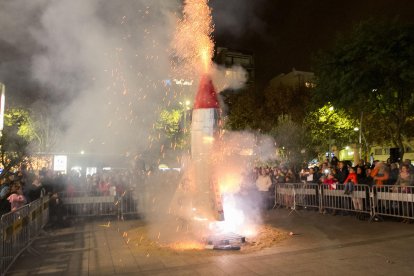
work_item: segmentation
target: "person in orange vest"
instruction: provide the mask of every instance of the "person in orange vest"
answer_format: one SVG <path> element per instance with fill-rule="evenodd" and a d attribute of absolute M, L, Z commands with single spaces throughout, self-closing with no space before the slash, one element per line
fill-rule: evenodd
<path fill-rule="evenodd" d="M 374 168 L 372 169 L 371 174 L 370 174 L 374 181 L 377 187 L 378 186 L 382 186 L 387 183 L 387 182 L 389 178 L 389 171 L 387 166 L 384 162 L 380 161 L 376 163 Z"/>

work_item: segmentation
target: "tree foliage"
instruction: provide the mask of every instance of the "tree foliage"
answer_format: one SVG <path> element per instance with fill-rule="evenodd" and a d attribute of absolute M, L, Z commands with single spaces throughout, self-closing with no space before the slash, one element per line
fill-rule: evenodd
<path fill-rule="evenodd" d="M 5 127 L 17 127 L 17 134 L 28 141 L 32 141 L 35 137 L 35 130 L 33 126 L 33 122 L 28 111 L 23 109 L 15 108 L 11 108 L 6 111 L 4 115 L 4 123 Z"/>
<path fill-rule="evenodd" d="M 304 121 L 304 124 L 308 130 L 311 138 L 312 145 L 317 148 L 318 152 L 330 150 L 328 146 L 334 144 L 340 147 L 349 143 L 350 142 L 357 143 L 357 133 L 353 130 L 357 125 L 357 121 L 350 116 L 344 109 L 337 109 L 328 104 L 320 108 L 310 112 Z"/>
<path fill-rule="evenodd" d="M 403 141 L 406 136 L 413 137 L 412 127 L 414 116 L 414 26 L 405 24 L 397 20 L 382 22 L 370 20 L 357 25 L 349 36 L 344 36 L 339 38 L 336 45 L 333 49 L 321 53 L 316 57 L 314 70 L 317 78 L 317 87 L 314 92 L 317 100 L 324 102 L 330 102 L 336 107 L 345 109 L 357 119 L 362 112 L 369 115 L 365 117 L 364 126 L 365 131 L 376 135 L 367 135 L 376 141 L 385 139 L 392 141 L 394 145 L 399 147 L 403 156 L 404 151 Z"/>
<path fill-rule="evenodd" d="M 177 136 L 179 132 L 180 128 L 179 125 L 182 113 L 182 110 L 177 109 L 167 110 L 165 109 L 161 111 L 158 121 L 156 123 L 156 129 L 163 131 L 164 134 L 169 138 L 173 138 Z"/>
<path fill-rule="evenodd" d="M 33 123 L 27 111 L 22 109 L 14 108 L 6 110 L 4 117 L 4 127 L 1 138 L 1 148 L 0 152 L 1 156 L 1 163 L 3 170 L 0 176 L 1 177 L 8 174 L 13 167 L 17 166 L 29 155 L 28 148 L 29 144 L 35 137 L 35 131 L 33 128 Z"/>
<path fill-rule="evenodd" d="M 234 130 L 258 130 L 262 129 L 263 125 L 262 109 L 259 103 L 258 96 L 253 89 L 245 89 L 236 93 L 234 92 L 227 94 L 225 100 L 229 110 L 225 126 L 227 129 Z"/>
<path fill-rule="evenodd" d="M 279 154 L 287 163 L 299 165 L 310 158 L 314 156 L 314 152 L 308 150 L 309 148 L 309 137 L 306 133 L 306 129 L 300 124 L 293 121 L 289 115 L 279 115 L 277 123 L 270 132 L 270 133 L 274 139 L 279 150 Z"/>

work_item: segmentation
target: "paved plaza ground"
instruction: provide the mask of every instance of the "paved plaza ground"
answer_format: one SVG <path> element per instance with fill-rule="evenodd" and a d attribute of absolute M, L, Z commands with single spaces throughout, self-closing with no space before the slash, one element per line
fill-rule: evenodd
<path fill-rule="evenodd" d="M 284 231 L 294 233 L 275 246 L 247 254 L 232 251 L 207 254 L 154 254 L 150 255 L 136 249 L 135 245 L 125 242 L 124 232 L 137 226 L 140 220 L 112 221 L 108 228 L 103 221 L 84 221 L 67 228 L 50 229 L 35 241 L 30 248 L 23 253 L 11 268 L 7 275 L 178 275 L 414 275 L 414 224 L 404 224 L 396 221 L 372 222 L 357 220 L 354 216 L 324 215 L 317 212 L 304 210 L 291 213 L 284 209 L 269 210 L 265 215 L 265 221 Z"/>

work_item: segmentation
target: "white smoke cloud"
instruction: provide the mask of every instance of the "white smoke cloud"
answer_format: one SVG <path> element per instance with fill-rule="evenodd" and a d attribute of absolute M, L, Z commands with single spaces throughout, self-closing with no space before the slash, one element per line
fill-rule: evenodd
<path fill-rule="evenodd" d="M 175 97 L 174 91 L 167 91 L 163 85 L 163 81 L 171 76 L 170 47 L 182 3 L 178 0 L 168 1 L 131 0 L 119 2 L 98 0 L 84 1 L 80 0 L 66 1 L 24 1 L 16 0 L 0 4 L 1 39 L 29 63 L 23 65 L 19 59 L 0 66 L 0 74 L 5 75 L 13 83 L 20 83 L 18 75 L 28 83 L 36 83 L 40 88 L 36 93 L 55 100 L 59 113 L 50 116 L 63 122 L 65 127 L 55 151 L 79 152 L 81 149 L 87 152 L 104 153 L 142 151 L 147 147 L 150 134 L 160 106 L 165 105 Z M 245 79 L 245 73 L 241 67 L 231 68 L 232 76 L 228 76 L 229 69 L 214 66 L 213 78 L 218 92 L 227 88 L 237 89 L 243 86 Z M 190 91 L 185 91 L 183 97 L 190 98 L 194 96 L 197 85 Z M 18 74 L 16 70 L 25 70 L 26 74 Z"/>
<path fill-rule="evenodd" d="M 223 66 L 219 66 L 215 64 L 212 70 L 212 79 L 216 89 L 218 93 L 227 89 L 232 89 L 236 90 L 244 87 L 247 80 L 247 72 L 242 66 L 236 65 L 230 68 L 227 68 Z"/>
<path fill-rule="evenodd" d="M 18 48 L 18 52 L 30 57 L 29 77 L 48 92 L 50 98 L 61 99 L 59 114 L 49 114 L 65 123 L 65 130 L 56 149 L 71 152 L 85 151 L 105 154 L 117 152 L 141 151 L 146 148 L 153 124 L 160 106 L 164 105 L 175 95 L 167 93 L 162 81 L 170 76 L 169 44 L 177 22 L 175 13 L 180 7 L 180 1 L 151 1 L 147 0 L 118 2 L 97 0 L 85 1 L 80 0 L 64 1 L 17 1 L 0 4 L 1 39 Z"/>

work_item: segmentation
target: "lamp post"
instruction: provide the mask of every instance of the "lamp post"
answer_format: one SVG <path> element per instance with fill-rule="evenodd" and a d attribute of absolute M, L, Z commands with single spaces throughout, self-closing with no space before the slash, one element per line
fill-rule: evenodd
<path fill-rule="evenodd" d="M 330 163 L 332 158 L 331 154 L 331 150 L 332 144 L 331 146 L 332 141 L 331 136 L 331 132 L 329 132 L 328 150 L 328 160 Z M 334 108 L 335 107 L 331 106 L 330 105 L 329 110 L 332 113 L 328 116 L 327 120 L 327 122 L 329 125 L 329 121 L 332 116 L 333 114 L 334 116 Z"/>
<path fill-rule="evenodd" d="M 368 150 L 368 144 L 364 135 L 362 131 L 363 112 L 364 111 L 361 111 L 361 116 L 359 126 L 354 128 L 354 131 L 359 131 L 358 144 L 359 142 L 360 159 L 362 156 L 366 157 L 364 159 L 365 162 L 369 161 L 367 160 Z M 365 147 L 365 153 L 363 156 L 363 154 L 362 149 L 363 151 L 363 145 L 362 140 L 364 140 Z"/>

